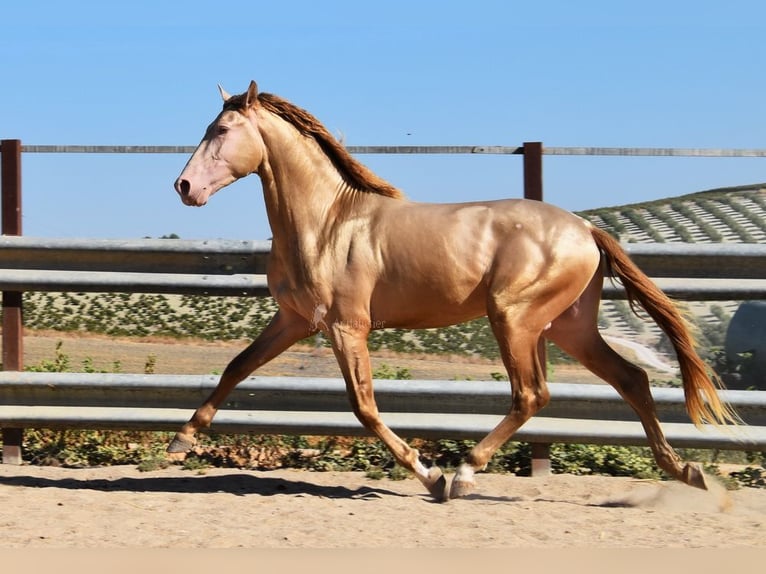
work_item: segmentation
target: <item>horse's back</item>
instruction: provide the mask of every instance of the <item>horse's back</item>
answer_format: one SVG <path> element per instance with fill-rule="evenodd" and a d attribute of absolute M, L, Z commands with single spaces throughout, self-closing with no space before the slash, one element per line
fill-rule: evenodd
<path fill-rule="evenodd" d="M 509 199 L 451 204 L 433 204 L 396 201 L 389 213 L 380 214 L 382 220 L 369 227 L 380 267 L 372 298 L 372 308 L 387 319 L 388 325 L 440 326 L 433 323 L 450 324 L 485 314 L 488 298 L 499 291 L 512 298 L 544 289 L 546 284 L 579 293 L 588 283 L 598 263 L 598 251 L 590 235 L 590 224 L 576 215 L 549 204 L 524 199 Z M 415 317 L 422 317 L 422 325 Z"/>
<path fill-rule="evenodd" d="M 551 204 L 527 199 L 503 199 L 499 200 L 438 204 L 397 201 L 388 204 L 388 208 L 376 214 L 380 222 L 373 231 L 372 240 L 383 244 L 396 259 L 436 259 L 439 266 L 469 259 L 473 262 L 469 267 L 477 271 L 481 268 L 487 269 L 500 254 L 519 262 L 540 258 L 550 261 L 554 259 L 577 259 L 579 254 L 591 260 L 597 256 L 597 249 L 592 239 L 590 222 L 570 212 Z"/>

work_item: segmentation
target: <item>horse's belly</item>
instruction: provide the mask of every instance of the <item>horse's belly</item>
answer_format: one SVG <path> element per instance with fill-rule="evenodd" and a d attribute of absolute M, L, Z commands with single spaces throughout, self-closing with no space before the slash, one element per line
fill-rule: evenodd
<path fill-rule="evenodd" d="M 486 315 L 486 295 L 483 288 L 477 288 L 469 292 L 455 292 L 447 293 L 425 288 L 415 288 L 403 290 L 399 288 L 381 291 L 374 294 L 370 306 L 370 313 L 375 328 L 434 328 L 447 326 L 477 318 Z"/>

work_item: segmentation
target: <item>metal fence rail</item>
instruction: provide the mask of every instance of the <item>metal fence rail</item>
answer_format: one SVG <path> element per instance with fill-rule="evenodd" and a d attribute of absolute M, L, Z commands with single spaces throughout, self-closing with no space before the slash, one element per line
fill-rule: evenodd
<path fill-rule="evenodd" d="M 124 240 L 35 238 L 26 236 L 0 236 L 0 290 L 12 291 L 136 292 L 217 295 L 267 295 L 266 270 L 270 241 L 258 241 L 153 239 Z M 634 261 L 670 295 L 681 299 L 702 300 L 766 299 L 766 244 L 626 244 L 625 248 Z M 622 289 L 606 283 L 604 298 L 615 299 L 625 297 Z"/>
<path fill-rule="evenodd" d="M 126 240 L 104 240 L 37 238 L 25 236 L 0 237 L 0 289 L 11 291 L 137 292 L 215 295 L 268 295 L 265 273 L 270 241 L 150 239 Z"/>
<path fill-rule="evenodd" d="M 164 430 L 176 431 L 218 382 L 214 376 L 0 372 L 0 425 L 7 427 Z M 343 380 L 326 378 L 250 377 L 233 391 L 212 423 L 211 432 L 313 435 L 368 436 L 367 432 L 351 413 Z M 376 395 L 384 420 L 397 432 L 409 438 L 482 438 L 499 422 L 511 402 L 507 381 L 376 380 Z M 608 386 L 550 383 L 551 403 L 514 435 L 514 440 L 543 444 L 554 442 L 647 445 L 645 434 L 636 416 L 615 390 Z M 724 391 L 721 396 L 733 405 L 748 426 L 725 429 L 693 427 L 685 413 L 682 389 L 652 389 L 668 440 L 676 447 L 752 450 L 766 450 L 766 391 Z"/>
<path fill-rule="evenodd" d="M 635 147 L 565 147 L 547 146 L 541 150 L 546 155 L 594 156 L 680 157 L 766 157 L 766 149 L 677 148 Z M 349 153 L 356 154 L 479 154 L 524 155 L 524 146 L 477 146 L 345 146 Z M 106 154 L 117 153 L 122 154 L 131 153 L 189 154 L 195 152 L 196 146 L 95 145 L 26 145 L 21 146 L 22 153 L 89 153 Z"/>

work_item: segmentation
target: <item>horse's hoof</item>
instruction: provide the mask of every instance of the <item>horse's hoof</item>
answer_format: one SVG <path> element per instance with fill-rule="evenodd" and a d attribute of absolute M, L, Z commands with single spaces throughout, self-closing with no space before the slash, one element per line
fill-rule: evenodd
<path fill-rule="evenodd" d="M 472 492 L 475 486 L 474 475 L 474 470 L 469 464 L 462 464 L 459 468 L 452 481 L 450 491 L 449 498 L 459 498 L 467 495 Z"/>
<path fill-rule="evenodd" d="M 682 481 L 689 485 L 704 490 L 708 490 L 708 487 L 704 473 L 699 465 L 695 463 L 687 463 L 684 468 L 682 474 Z"/>
<path fill-rule="evenodd" d="M 431 467 L 428 472 L 428 478 L 425 484 L 429 491 L 429 492 L 437 502 L 445 502 L 449 500 L 447 493 L 447 482 L 440 468 L 436 467 Z"/>
<path fill-rule="evenodd" d="M 180 454 L 185 454 L 191 450 L 194 447 L 195 441 L 179 433 L 178 433 L 167 447 L 167 453 L 171 455 Z"/>
<path fill-rule="evenodd" d="M 465 481 L 461 480 L 453 479 L 450 490 L 450 498 L 460 498 L 465 496 L 469 494 L 473 491 L 475 486 L 475 482 L 471 481 Z"/>

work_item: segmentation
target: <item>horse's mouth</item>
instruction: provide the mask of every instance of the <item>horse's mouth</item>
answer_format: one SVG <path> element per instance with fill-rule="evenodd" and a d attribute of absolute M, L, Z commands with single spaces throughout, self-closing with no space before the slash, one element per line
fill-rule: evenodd
<path fill-rule="evenodd" d="M 181 196 L 181 199 L 184 205 L 192 207 L 201 207 L 207 204 L 207 200 L 201 201 L 203 202 L 197 201 L 187 196 Z"/>

